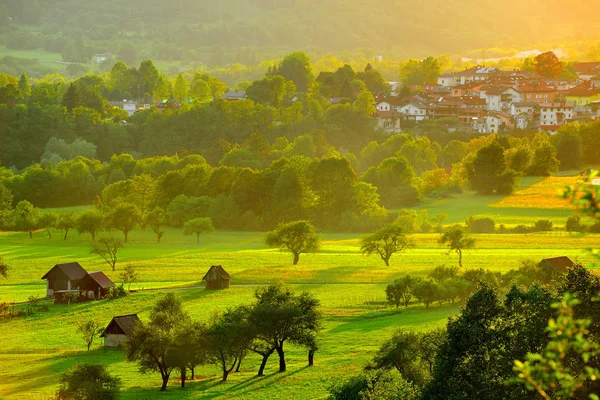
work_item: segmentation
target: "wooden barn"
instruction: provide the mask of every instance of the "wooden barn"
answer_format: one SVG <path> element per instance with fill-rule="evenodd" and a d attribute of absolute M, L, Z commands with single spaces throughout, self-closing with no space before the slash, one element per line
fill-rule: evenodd
<path fill-rule="evenodd" d="M 79 282 L 79 289 L 81 292 L 81 296 L 87 299 L 100 299 L 105 297 L 108 293 L 109 288 L 116 285 L 101 271 L 95 271 L 86 274 Z"/>
<path fill-rule="evenodd" d="M 217 290 L 226 289 L 230 287 L 230 283 L 231 277 L 224 269 L 221 265 L 216 266 L 212 266 L 208 271 L 203 278 L 205 285 L 206 289 L 213 290 Z"/>
<path fill-rule="evenodd" d="M 56 291 L 76 291 L 78 288 L 80 280 L 88 274 L 78 262 L 71 262 L 69 263 L 56 264 L 52 269 L 45 274 L 41 279 L 47 280 L 47 297 L 53 297 Z"/>
<path fill-rule="evenodd" d="M 104 347 L 119 347 L 128 336 L 134 331 L 135 327 L 141 321 L 136 314 L 128 314 L 130 315 L 116 316 L 112 318 L 112 319 L 100 336 L 104 338 Z"/>
<path fill-rule="evenodd" d="M 567 272 L 567 269 L 574 266 L 574 262 L 568 257 L 564 256 L 559 256 L 561 257 L 547 258 L 542 260 L 541 263 L 552 268 L 555 272 L 561 274 Z"/>

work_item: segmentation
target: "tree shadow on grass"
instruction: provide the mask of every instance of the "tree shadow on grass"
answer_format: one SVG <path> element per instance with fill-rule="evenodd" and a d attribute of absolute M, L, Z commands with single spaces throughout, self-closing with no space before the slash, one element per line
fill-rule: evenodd
<path fill-rule="evenodd" d="M 27 393 L 48 387 L 57 385 L 62 374 L 79 362 L 94 363 L 99 363 L 106 366 L 122 361 L 122 353 L 119 351 L 99 348 L 93 350 L 81 352 L 77 352 L 61 355 L 53 356 L 47 359 L 37 360 L 33 363 L 31 368 L 17 374 L 7 374 L 9 381 L 18 383 L 5 392 L 8 396 L 13 395 Z"/>

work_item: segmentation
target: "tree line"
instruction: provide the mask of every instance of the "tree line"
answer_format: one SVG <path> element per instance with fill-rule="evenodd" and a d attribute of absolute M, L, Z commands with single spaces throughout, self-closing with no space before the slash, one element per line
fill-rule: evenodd
<path fill-rule="evenodd" d="M 331 399 L 375 399 L 377 393 L 387 393 L 387 398 L 402 399 L 529 399 L 542 392 L 549 398 L 563 398 L 588 399 L 599 390 L 597 381 L 591 373 L 600 367 L 600 355 L 597 338 L 600 333 L 600 307 L 594 296 L 600 291 L 600 277 L 580 264 L 561 275 L 533 263 L 527 263 L 517 270 L 502 275 L 482 271 L 458 316 L 449 319 L 446 328 L 423 332 L 400 329 L 384 342 L 362 374 L 350 377 L 330 387 Z M 452 269 L 438 268 L 431 273 L 433 279 L 452 280 Z M 396 290 L 411 280 L 408 276 L 387 287 L 396 303 Z M 463 275 L 476 275 L 480 272 L 466 270 Z M 572 301 L 571 293 L 577 293 L 577 301 Z M 447 280 L 441 287 L 450 288 Z"/>

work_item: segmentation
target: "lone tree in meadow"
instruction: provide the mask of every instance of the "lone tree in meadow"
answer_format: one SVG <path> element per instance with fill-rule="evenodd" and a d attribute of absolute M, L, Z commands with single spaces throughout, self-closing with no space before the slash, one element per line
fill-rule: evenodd
<path fill-rule="evenodd" d="M 214 231 L 214 227 L 210 218 L 196 218 L 188 221 L 184 224 L 184 235 L 191 235 L 195 234 L 197 237 L 197 244 L 201 243 L 199 240 L 201 234 L 205 233 L 209 233 Z"/>
<path fill-rule="evenodd" d="M 114 272 L 116 268 L 118 250 L 123 247 L 123 242 L 121 239 L 117 239 L 111 236 L 104 236 L 97 241 L 92 247 L 90 251 L 91 254 L 96 254 L 102 257 L 111 267 Z"/>
<path fill-rule="evenodd" d="M 402 228 L 400 225 L 392 223 L 380 229 L 374 233 L 366 235 L 361 238 L 361 252 L 366 255 L 378 254 L 385 263 L 386 266 L 389 266 L 389 261 L 392 255 L 402 251 L 409 247 L 413 246 L 413 241 L 402 233 Z"/>
<path fill-rule="evenodd" d="M 450 231 L 446 232 L 441 236 L 439 240 L 439 244 L 445 244 L 449 247 L 450 251 L 455 251 L 459 256 L 459 267 L 462 267 L 462 250 L 473 248 L 475 244 L 475 239 L 468 237 L 466 233 L 460 228 L 457 228 Z"/>
<path fill-rule="evenodd" d="M 315 230 L 314 226 L 309 221 L 297 221 L 283 224 L 274 230 L 267 233 L 265 241 L 269 247 L 278 247 L 282 251 L 288 251 L 294 255 L 293 266 L 298 264 L 300 254 L 305 253 L 314 253 L 318 251 L 320 246 L 320 239 Z"/>
<path fill-rule="evenodd" d="M 105 223 L 108 228 L 113 228 L 122 231 L 124 234 L 124 241 L 128 242 L 128 233 L 141 223 L 142 220 L 141 215 L 137 207 L 132 204 L 123 203 L 118 205 L 105 216 Z"/>
<path fill-rule="evenodd" d="M 90 319 L 85 321 L 77 323 L 77 331 L 86 343 L 88 352 L 93 343 L 94 339 L 100 335 L 102 331 L 102 326 L 94 320 Z"/>
<path fill-rule="evenodd" d="M 279 357 L 279 372 L 286 372 L 286 364 L 284 350 L 284 346 L 286 342 L 302 346 L 314 351 L 316 347 L 316 335 L 320 329 L 322 316 L 319 310 L 320 302 L 311 294 L 307 292 L 296 294 L 281 285 L 270 285 L 256 291 L 255 295 L 257 302 L 249 309 L 248 320 L 253 332 L 254 342 L 249 349 L 264 356 L 257 376 L 262 376 L 269 357 L 275 350 Z"/>
<path fill-rule="evenodd" d="M 143 222 L 144 226 L 149 226 L 157 237 L 157 243 L 160 243 L 162 237 L 164 236 L 165 232 L 161 231 L 161 227 L 166 224 L 166 213 L 162 208 L 156 207 L 149 212 L 144 218 Z"/>
<path fill-rule="evenodd" d="M 79 234 L 86 233 L 90 233 L 93 241 L 95 242 L 96 234 L 103 229 L 104 222 L 104 218 L 102 214 L 99 210 L 95 209 L 91 209 L 86 211 L 79 216 L 76 221 L 76 228 Z"/>
<path fill-rule="evenodd" d="M 69 213 L 60 215 L 56 223 L 56 228 L 59 229 L 64 230 L 65 232 L 63 239 L 66 240 L 69 232 L 71 229 L 75 229 L 77 225 L 77 219 L 74 212 Z"/>

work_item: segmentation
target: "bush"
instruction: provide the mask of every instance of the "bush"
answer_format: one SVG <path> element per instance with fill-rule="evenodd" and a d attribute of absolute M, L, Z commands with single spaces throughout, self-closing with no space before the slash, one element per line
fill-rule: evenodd
<path fill-rule="evenodd" d="M 533 228 L 533 232 L 541 232 L 552 231 L 553 227 L 553 225 L 552 221 L 548 220 L 539 220 L 534 224 Z"/>
<path fill-rule="evenodd" d="M 600 233 L 600 222 L 596 222 L 596 223 L 588 227 L 588 229 L 587 229 L 589 233 Z"/>
<path fill-rule="evenodd" d="M 565 227 L 565 230 L 570 233 L 575 232 L 581 232 L 585 231 L 585 227 L 586 226 L 581 223 L 581 217 L 577 215 L 572 215 L 567 219 Z"/>
<path fill-rule="evenodd" d="M 56 395 L 57 400 L 81 400 L 88 399 L 109 400 L 118 399 L 121 382 L 119 378 L 111 376 L 104 365 L 98 364 L 77 364 L 75 367 L 64 373 L 60 379 L 61 385 Z"/>
<path fill-rule="evenodd" d="M 109 288 L 106 298 L 110 300 L 128 296 L 127 295 L 127 291 L 125 289 L 123 284 Z"/>
<path fill-rule="evenodd" d="M 530 233 L 531 232 L 531 228 L 525 225 L 521 224 L 514 227 L 512 230 L 513 233 L 522 234 Z"/>
<path fill-rule="evenodd" d="M 362 400 L 361 392 L 362 392 L 368 389 L 368 383 L 367 379 L 365 375 L 361 374 L 362 375 L 353 376 L 344 381 L 336 383 L 329 388 L 330 398 L 336 400 Z"/>
<path fill-rule="evenodd" d="M 495 221 L 492 219 L 487 217 L 481 218 L 477 218 L 470 216 L 466 222 L 467 226 L 471 233 L 493 233 L 495 229 Z"/>

